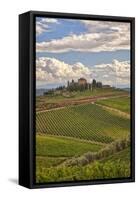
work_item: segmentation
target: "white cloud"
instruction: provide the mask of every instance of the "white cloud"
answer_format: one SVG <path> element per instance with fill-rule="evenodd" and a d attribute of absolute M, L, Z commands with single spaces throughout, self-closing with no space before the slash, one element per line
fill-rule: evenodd
<path fill-rule="evenodd" d="M 58 23 L 58 20 L 54 18 L 43 18 L 42 17 L 41 22 L 46 23 Z"/>
<path fill-rule="evenodd" d="M 112 63 L 108 64 L 105 64 L 95 65 L 92 71 L 93 71 L 94 74 L 97 74 L 97 79 L 98 79 L 104 82 L 102 83 L 108 84 L 105 82 L 109 82 L 111 85 L 116 86 L 125 85 L 129 85 L 130 83 L 130 62 L 128 61 L 123 61 L 113 60 Z"/>
<path fill-rule="evenodd" d="M 129 61 L 123 61 L 113 60 L 113 62 L 108 64 L 102 64 L 89 67 L 82 64 L 82 63 L 78 62 L 72 65 L 66 63 L 62 61 L 58 60 L 54 58 L 42 57 L 41 57 L 36 60 L 36 74 L 37 82 L 41 83 L 41 85 L 46 84 L 58 84 L 56 85 L 62 84 L 66 84 L 68 80 L 74 79 L 76 82 L 79 77 L 85 77 L 90 83 L 94 77 L 98 81 L 102 81 L 104 85 L 105 84 L 110 84 L 114 86 L 125 85 L 129 85 L 130 79 L 130 65 Z"/>
<path fill-rule="evenodd" d="M 69 35 L 64 37 L 60 39 L 54 39 L 50 41 L 44 41 L 36 44 L 36 51 L 39 52 L 48 52 L 59 53 L 71 51 L 78 51 L 83 52 L 81 51 L 90 52 L 111 51 L 130 49 L 130 25 L 129 23 L 109 22 L 101 21 L 97 21 L 81 20 L 81 23 L 87 28 L 87 32 L 78 35 L 74 34 Z"/>
<path fill-rule="evenodd" d="M 38 81 L 45 81 L 48 83 L 57 83 L 66 82 L 69 78 L 69 80 L 73 78 L 76 79 L 77 79 L 82 76 L 84 76 L 88 78 L 90 74 L 90 72 L 89 68 L 84 66 L 83 64 L 78 62 L 73 65 L 70 65 L 62 61 L 60 61 L 54 58 L 41 57 L 36 60 L 36 76 Z"/>
<path fill-rule="evenodd" d="M 108 33 L 115 32 L 119 32 L 117 31 L 123 32 L 121 31 L 125 32 L 129 32 L 130 30 L 130 24 L 128 23 L 122 22 L 118 22 L 102 21 L 82 20 L 80 21 L 85 25 L 89 32 L 93 33 L 98 32 L 99 32 L 103 31 Z"/>
<path fill-rule="evenodd" d="M 51 25 L 49 24 L 55 23 L 55 24 L 59 23 L 57 19 L 51 18 L 43 18 L 39 17 L 41 18 L 37 17 L 36 26 L 36 35 L 39 35 L 43 33 L 43 32 L 50 31 L 49 26 Z"/>

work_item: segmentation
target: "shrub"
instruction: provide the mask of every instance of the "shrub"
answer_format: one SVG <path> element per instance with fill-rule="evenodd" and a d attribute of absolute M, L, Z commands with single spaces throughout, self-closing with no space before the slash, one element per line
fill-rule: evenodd
<path fill-rule="evenodd" d="M 112 162 L 111 161 L 107 161 L 103 163 L 101 163 L 97 161 L 95 162 L 91 165 L 83 166 L 85 167 L 77 166 L 70 167 L 64 166 L 60 166 L 56 167 L 46 168 L 42 170 L 37 171 L 37 183 L 46 182 L 70 181 L 77 180 L 92 180 L 97 179 L 116 178 L 120 178 L 129 177 L 130 175 L 130 163 L 127 163 L 123 161 L 121 162 L 118 160 L 116 160 Z"/>
<path fill-rule="evenodd" d="M 126 139 L 118 140 L 116 141 L 107 146 L 98 152 L 88 152 L 79 157 L 70 159 L 64 162 L 63 165 L 68 166 L 73 166 L 77 165 L 78 166 L 82 166 L 87 165 L 87 164 L 96 160 L 99 160 L 107 157 L 111 155 L 124 149 L 130 145 L 130 142 L 128 138 L 124 138 Z"/>

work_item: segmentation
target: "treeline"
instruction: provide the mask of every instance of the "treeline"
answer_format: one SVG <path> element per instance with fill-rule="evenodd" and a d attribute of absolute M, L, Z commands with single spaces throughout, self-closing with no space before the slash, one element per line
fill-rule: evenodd
<path fill-rule="evenodd" d="M 130 145 L 130 141 L 127 137 L 126 139 L 118 140 L 114 142 L 113 142 L 109 145 L 108 145 L 104 148 L 102 149 L 98 152 L 88 152 L 79 157 L 73 158 L 68 160 L 63 163 L 62 164 L 62 165 L 69 166 L 83 166 L 88 164 L 97 160 L 100 160 L 105 158 L 126 148 Z"/>
<path fill-rule="evenodd" d="M 102 86 L 102 82 L 97 82 L 94 78 L 92 82 L 92 83 L 79 84 L 76 82 L 74 82 L 74 81 L 69 84 L 69 81 L 68 83 L 67 90 L 71 92 L 74 91 L 80 91 L 91 90 L 95 88 L 102 88 L 103 84 Z"/>
<path fill-rule="evenodd" d="M 48 91 L 44 92 L 44 95 L 48 95 L 51 96 L 57 94 L 58 94 L 58 90 L 59 92 L 66 91 L 72 92 L 75 91 L 79 91 L 92 90 L 96 88 L 101 88 L 105 85 L 102 84 L 102 82 L 97 82 L 94 78 L 93 81 L 91 83 L 87 83 L 87 82 L 83 84 L 78 84 L 78 82 L 74 82 L 74 80 L 72 80 L 72 81 L 69 85 L 69 80 L 68 83 L 67 88 L 65 85 L 59 86 L 55 88 L 49 89 Z"/>

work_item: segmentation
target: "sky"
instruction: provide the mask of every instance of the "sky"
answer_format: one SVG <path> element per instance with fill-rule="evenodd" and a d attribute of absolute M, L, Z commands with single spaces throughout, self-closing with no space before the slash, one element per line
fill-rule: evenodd
<path fill-rule="evenodd" d="M 130 23 L 120 22 L 99 21 L 89 20 L 54 18 L 36 17 L 36 86 L 38 88 L 45 88 L 47 89 L 56 87 L 62 85 L 67 85 L 67 80 L 71 81 L 73 78 L 76 82 L 80 77 L 86 78 L 88 82 L 92 82 L 93 79 L 100 81 L 104 84 L 109 84 L 112 86 L 123 88 L 130 87 Z"/>

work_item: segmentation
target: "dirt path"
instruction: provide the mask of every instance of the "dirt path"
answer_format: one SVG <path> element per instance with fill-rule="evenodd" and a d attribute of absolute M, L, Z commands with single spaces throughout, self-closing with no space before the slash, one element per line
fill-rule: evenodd
<path fill-rule="evenodd" d="M 127 97 L 129 96 L 127 95 L 120 95 L 112 96 L 114 95 L 110 96 L 112 95 L 106 95 L 104 96 L 100 96 L 90 97 L 86 99 L 85 97 L 85 99 L 73 100 L 69 102 L 63 103 L 64 102 L 60 103 L 59 104 L 58 102 L 57 107 L 49 109 L 48 109 L 37 111 L 37 113 L 46 112 L 54 110 L 57 110 L 66 108 L 68 106 L 79 105 L 87 103 L 94 103 L 98 100 L 102 100 L 112 98 Z"/>
<path fill-rule="evenodd" d="M 50 112 L 48 111 L 58 110 L 66 108 L 66 106 L 62 107 L 59 107 L 46 110 L 38 111 L 37 112 L 37 113 Z"/>
<path fill-rule="evenodd" d="M 111 107 L 99 104 L 95 104 L 97 103 L 94 104 L 108 110 L 113 111 L 120 115 L 121 116 L 126 117 L 124 118 L 130 119 L 130 114 L 124 112 L 114 108 L 111 108 Z"/>

